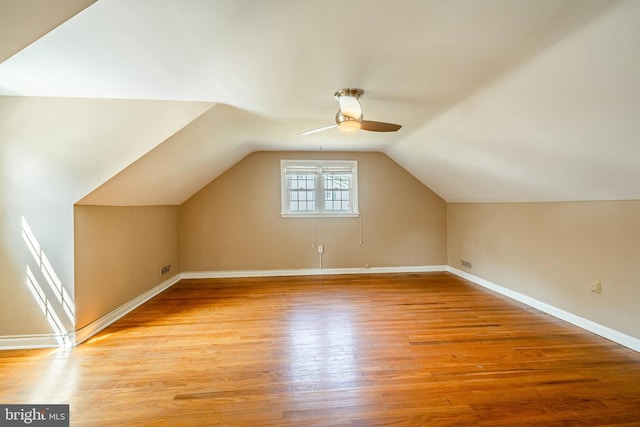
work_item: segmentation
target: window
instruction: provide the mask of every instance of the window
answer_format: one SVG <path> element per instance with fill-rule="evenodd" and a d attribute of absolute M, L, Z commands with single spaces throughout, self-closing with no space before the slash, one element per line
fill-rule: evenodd
<path fill-rule="evenodd" d="M 281 160 L 281 216 L 359 216 L 357 194 L 357 161 L 335 161 Z"/>

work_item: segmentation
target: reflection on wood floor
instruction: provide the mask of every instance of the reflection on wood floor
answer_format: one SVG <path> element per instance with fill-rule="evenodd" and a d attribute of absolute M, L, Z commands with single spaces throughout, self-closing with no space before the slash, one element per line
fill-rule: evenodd
<path fill-rule="evenodd" d="M 448 273 L 410 273 L 201 280 L 181 282 L 73 350 L 0 351 L 1 403 L 70 403 L 72 425 L 262 426 L 397 425 L 490 425 L 494 426 L 553 425 L 640 425 L 640 354 L 484 289 Z"/>

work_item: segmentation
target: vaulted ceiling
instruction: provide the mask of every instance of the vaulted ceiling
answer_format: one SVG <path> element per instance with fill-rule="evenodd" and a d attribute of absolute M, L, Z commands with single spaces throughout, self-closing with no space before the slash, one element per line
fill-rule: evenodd
<path fill-rule="evenodd" d="M 74 138 L 94 141 L 96 156 L 80 153 L 82 167 L 103 172 L 78 176 L 86 181 L 79 199 L 84 203 L 124 205 L 181 203 L 248 153 L 257 150 L 373 150 L 385 152 L 447 201 L 530 201 L 640 199 L 640 3 L 636 0 L 349 0 L 259 0 L 64 0 L 53 14 L 44 0 L 0 1 L 2 32 L 0 51 L 0 94 L 6 97 L 35 97 L 30 102 L 56 110 L 73 104 L 73 111 L 41 124 L 50 135 L 59 133 L 66 160 L 52 160 L 52 167 L 67 167 L 75 152 L 64 145 L 71 127 Z M 363 107 L 365 118 L 404 124 L 400 132 L 343 134 L 337 129 L 302 137 L 300 132 L 332 123 L 338 105 L 332 93 L 343 87 L 364 88 Z M 12 137 L 33 132 L 27 108 L 13 119 Z M 143 132 L 154 123 L 147 116 L 155 111 L 182 115 L 172 122 L 161 116 L 162 132 Z M 101 126 L 76 111 L 99 111 Z M 138 127 L 135 138 L 122 142 L 124 127 Z M 145 120 L 136 120 L 137 105 L 145 107 Z M 123 119 L 123 108 L 131 110 L 128 121 Z"/>

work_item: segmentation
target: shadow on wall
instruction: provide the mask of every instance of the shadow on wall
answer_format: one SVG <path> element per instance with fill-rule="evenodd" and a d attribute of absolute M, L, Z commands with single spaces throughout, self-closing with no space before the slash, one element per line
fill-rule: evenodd
<path fill-rule="evenodd" d="M 43 313 L 47 321 L 52 328 L 60 347 L 73 345 L 68 331 L 74 329 L 75 319 L 75 311 L 74 302 L 67 292 L 31 229 L 23 216 L 21 222 L 21 230 L 23 239 L 34 259 L 36 268 L 32 269 L 30 265 L 26 265 L 26 283 Z M 46 283 L 46 287 L 41 286 L 42 281 Z"/>

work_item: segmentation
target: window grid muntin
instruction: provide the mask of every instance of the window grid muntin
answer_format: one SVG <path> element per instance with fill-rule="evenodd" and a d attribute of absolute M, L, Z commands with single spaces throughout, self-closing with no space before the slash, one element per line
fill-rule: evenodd
<path fill-rule="evenodd" d="M 317 176 L 309 174 L 296 173 L 294 174 L 287 174 L 287 184 L 289 195 L 289 211 L 297 213 L 304 212 L 315 212 L 316 208 L 315 204 L 316 200 L 317 184 L 316 186 Z"/>
<path fill-rule="evenodd" d="M 324 210 L 331 212 L 351 212 L 351 174 L 345 174 L 329 173 L 327 174 L 323 174 Z"/>

